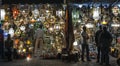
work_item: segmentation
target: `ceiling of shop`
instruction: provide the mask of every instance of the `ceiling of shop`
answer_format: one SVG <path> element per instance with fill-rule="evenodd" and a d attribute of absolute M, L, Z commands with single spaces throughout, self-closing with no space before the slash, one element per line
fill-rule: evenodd
<path fill-rule="evenodd" d="M 45 3 L 64 3 L 66 1 L 69 3 L 74 2 L 72 3 L 76 3 L 89 2 L 109 2 L 113 3 L 114 2 L 118 2 L 120 0 L 2 0 L 2 5 L 3 4 L 16 4 L 20 3 L 23 4 L 27 4 L 25 3 L 31 4 L 36 3 L 34 4 Z M 0 1 L 1 1 L 1 0 L 0 0 Z"/>
<path fill-rule="evenodd" d="M 33 4 L 46 3 L 63 3 L 65 1 L 63 0 L 2 0 L 2 3 L 5 4 L 16 4 L 20 3 L 21 4 Z"/>

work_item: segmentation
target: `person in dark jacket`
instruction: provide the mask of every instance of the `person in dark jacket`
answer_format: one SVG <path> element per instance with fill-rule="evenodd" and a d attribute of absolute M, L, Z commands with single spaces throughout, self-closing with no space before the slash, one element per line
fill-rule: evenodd
<path fill-rule="evenodd" d="M 102 24 L 101 26 L 100 24 L 99 29 L 95 34 L 95 41 L 97 48 L 97 53 L 98 51 L 97 56 L 97 61 L 95 62 L 99 63 L 100 59 L 100 49 L 101 51 L 100 47 L 100 43 L 98 42 L 99 38 L 100 33 L 101 35 L 102 29 Z"/>
<path fill-rule="evenodd" d="M 12 41 L 11 36 L 12 35 L 8 34 L 8 37 L 6 41 L 5 42 L 5 47 L 7 51 L 6 52 L 7 59 L 8 61 L 12 61 L 12 55 L 13 43 L 13 39 Z"/>
<path fill-rule="evenodd" d="M 103 29 L 102 33 L 100 34 L 99 41 L 101 49 L 101 64 L 100 62 L 101 66 L 104 62 L 105 59 L 105 63 L 106 65 L 110 65 L 109 62 L 109 53 L 112 40 L 112 36 L 108 30 L 107 32 L 107 27 L 104 26 Z"/>

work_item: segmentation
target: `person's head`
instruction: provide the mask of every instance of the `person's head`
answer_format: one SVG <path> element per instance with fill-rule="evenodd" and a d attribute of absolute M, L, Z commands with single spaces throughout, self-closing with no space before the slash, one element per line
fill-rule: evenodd
<path fill-rule="evenodd" d="M 86 31 L 86 26 L 83 26 L 83 30 Z"/>
<path fill-rule="evenodd" d="M 107 27 L 105 25 L 103 28 L 104 31 L 107 31 Z"/>
<path fill-rule="evenodd" d="M 9 35 L 8 33 L 8 38 L 6 39 L 10 39 L 11 37 L 10 33 Z"/>
<path fill-rule="evenodd" d="M 101 26 L 100 24 L 99 29 L 102 30 L 102 25 Z"/>

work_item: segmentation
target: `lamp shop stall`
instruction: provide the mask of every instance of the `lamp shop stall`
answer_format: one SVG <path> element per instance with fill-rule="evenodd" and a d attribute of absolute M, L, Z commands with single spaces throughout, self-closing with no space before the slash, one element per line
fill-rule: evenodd
<path fill-rule="evenodd" d="M 2 28 L 4 29 L 4 33 L 5 39 L 6 40 L 8 34 L 11 34 L 11 36 L 14 41 L 14 48 L 16 48 L 19 55 L 21 56 L 25 56 L 25 54 L 29 52 L 29 53 L 33 53 L 34 45 L 35 44 L 34 37 L 35 39 L 34 35 L 36 30 L 39 26 L 39 25 L 43 25 L 42 31 L 43 29 L 44 31 L 44 41 L 43 52 L 44 56 L 54 56 L 58 53 L 61 52 L 61 48 L 65 47 L 64 39 L 64 35 L 65 19 L 65 5 L 61 4 L 36 4 L 38 5 L 32 4 L 13 4 L 11 5 L 2 5 L 1 9 L 0 10 L 1 20 Z"/>
<path fill-rule="evenodd" d="M 119 9 L 119 4 L 112 5 L 112 4 L 105 2 L 106 3 L 100 2 L 96 3 L 90 2 L 86 3 L 80 3 L 82 4 L 72 3 L 70 4 L 72 8 L 72 12 L 71 10 L 72 15 L 73 29 L 74 29 L 73 32 L 74 30 L 75 42 L 73 44 L 74 49 L 80 51 L 81 51 L 82 35 L 81 37 L 82 27 L 85 25 L 87 27 L 87 31 L 89 36 L 89 40 L 88 41 L 90 50 L 90 54 L 92 58 L 96 58 L 96 53 L 97 53 L 95 44 L 94 40 L 95 42 L 95 33 L 99 28 L 100 25 L 105 26 L 107 26 L 109 31 L 111 32 L 114 38 L 113 39 L 112 45 L 116 44 L 116 39 L 119 40 L 116 37 L 116 33 L 118 36 L 119 32 L 119 26 L 120 28 L 119 19 L 120 19 L 119 14 L 120 10 Z"/>

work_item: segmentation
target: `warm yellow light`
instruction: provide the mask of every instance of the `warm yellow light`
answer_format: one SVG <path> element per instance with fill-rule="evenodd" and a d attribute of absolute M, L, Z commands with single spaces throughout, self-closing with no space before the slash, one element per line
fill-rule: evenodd
<path fill-rule="evenodd" d="M 5 16 L 6 12 L 5 14 L 5 9 L 0 9 L 0 15 L 1 19 L 0 17 L 1 20 L 5 20 Z"/>
<path fill-rule="evenodd" d="M 105 25 L 108 23 L 105 21 L 103 21 L 102 24 Z"/>
<path fill-rule="evenodd" d="M 26 52 L 26 49 L 23 49 L 23 52 Z"/>
<path fill-rule="evenodd" d="M 111 48 L 112 53 L 114 50 L 114 48 Z"/>
<path fill-rule="evenodd" d="M 27 40 L 27 44 L 31 44 L 30 40 Z"/>

